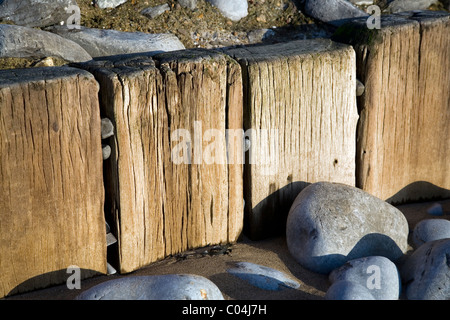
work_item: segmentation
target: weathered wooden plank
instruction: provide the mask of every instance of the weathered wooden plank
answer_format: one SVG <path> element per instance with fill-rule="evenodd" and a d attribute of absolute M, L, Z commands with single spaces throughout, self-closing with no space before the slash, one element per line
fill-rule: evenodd
<path fill-rule="evenodd" d="M 334 39 L 352 44 L 356 50 L 358 77 L 365 85 L 365 92 L 358 100 L 358 105 L 361 115 L 358 131 L 357 154 L 357 186 L 378 197 L 393 203 L 450 197 L 450 36 L 450 16 L 447 12 L 409 12 L 382 17 L 380 30 L 375 29 L 371 30 L 367 29 L 365 20 L 358 20 L 338 30 Z"/>
<path fill-rule="evenodd" d="M 244 126 L 250 137 L 250 147 L 244 171 L 245 217 L 245 226 L 247 234 L 253 239 L 260 239 L 284 230 L 287 214 L 294 199 L 307 184 L 324 180 L 344 183 L 350 185 L 355 185 L 355 134 L 357 119 L 356 96 L 355 53 L 351 46 L 335 43 L 329 40 L 305 40 L 281 44 L 236 48 L 225 51 L 242 65 L 244 77 Z"/>
<path fill-rule="evenodd" d="M 242 83 L 239 65 L 224 55 L 204 50 L 187 50 L 149 57 L 121 57 L 80 65 L 91 71 L 99 81 L 101 89 L 101 106 L 105 115 L 113 121 L 116 131 L 111 157 L 107 161 L 105 184 L 109 194 L 111 210 L 115 217 L 119 251 L 120 269 L 122 273 L 133 271 L 169 255 L 178 253 L 191 248 L 236 241 L 242 229 L 243 220 L 242 163 L 226 164 L 227 145 L 220 143 L 226 141 L 226 128 L 242 128 Z M 219 144 L 218 148 L 210 148 Z"/>
<path fill-rule="evenodd" d="M 85 71 L 64 67 L 9 70 L 0 71 L 0 288 L 0 296 L 31 290 L 65 282 L 70 274 L 65 273 L 68 266 L 75 265 L 81 269 L 81 278 L 106 272 L 106 251 L 103 178 L 102 174 L 101 129 L 98 98 L 98 85 L 93 76 Z"/>

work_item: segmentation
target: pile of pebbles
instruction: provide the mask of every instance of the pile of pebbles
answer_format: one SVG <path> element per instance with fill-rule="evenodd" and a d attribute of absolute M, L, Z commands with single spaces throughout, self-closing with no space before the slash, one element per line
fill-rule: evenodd
<path fill-rule="evenodd" d="M 178 37 L 168 31 L 163 33 L 129 32 L 108 29 L 90 28 L 80 25 L 80 10 L 75 0 L 60 0 L 51 2 L 34 0 L 3 0 L 0 4 L 0 41 L 0 58 L 34 59 L 32 66 L 46 66 L 59 65 L 72 62 L 82 62 L 101 56 L 146 52 L 157 53 L 185 49 L 187 45 L 182 43 Z M 294 31 L 275 27 L 243 31 L 234 31 L 201 29 L 184 31 L 193 42 L 194 46 L 210 48 L 265 42 L 331 37 L 336 27 L 349 19 L 368 15 L 366 8 L 372 4 L 383 4 L 383 12 L 388 13 L 409 10 L 425 9 L 438 0 L 423 0 L 419 1 L 403 0 L 350 0 L 282 0 L 278 9 L 283 10 L 283 3 L 289 7 L 288 2 L 318 23 L 302 25 Z M 176 5 L 190 10 L 197 10 L 199 1 L 207 1 L 232 23 L 239 21 L 248 16 L 249 0 L 177 0 Z M 168 2 L 160 5 L 147 7 L 139 12 L 143 16 L 152 20 L 172 9 Z M 94 0 L 91 4 L 106 11 L 117 7 L 129 1 L 133 3 L 136 0 Z M 442 0 L 445 4 L 448 9 L 448 0 Z M 258 16 L 257 20 L 266 18 Z"/>
<path fill-rule="evenodd" d="M 443 216 L 422 220 L 410 231 L 405 216 L 397 208 L 357 188 L 337 183 L 319 182 L 310 185 L 301 191 L 292 205 L 286 225 L 286 241 L 290 253 L 302 267 L 319 274 L 327 275 L 330 285 L 325 295 L 325 299 L 332 300 L 446 300 L 450 299 L 450 220 L 445 219 L 444 212 L 437 207 L 430 208 L 429 214 Z M 77 299 L 157 299 L 182 300 L 186 299 L 215 300 L 225 299 L 219 288 L 210 280 L 200 276 L 191 274 L 140 276 L 126 277 L 108 281 L 86 290 Z M 257 288 L 270 291 L 289 290 L 298 290 L 301 285 L 296 279 L 278 270 L 249 262 L 236 262 L 226 272 Z"/>
<path fill-rule="evenodd" d="M 393 206 L 357 188 L 339 184 L 322 182 L 310 185 L 299 194 L 293 204 L 288 217 L 286 231 L 287 242 L 289 250 L 295 259 L 303 266 L 315 272 L 327 274 L 332 284 L 326 294 L 325 298 L 335 300 L 395 300 L 400 298 L 403 292 L 406 299 L 435 300 L 450 300 L 450 221 L 445 219 L 426 219 L 417 224 L 412 232 L 412 237 L 415 250 L 411 253 L 408 244 L 410 234 L 407 221 L 402 212 Z M 433 214 L 444 214 L 433 208 Z"/>

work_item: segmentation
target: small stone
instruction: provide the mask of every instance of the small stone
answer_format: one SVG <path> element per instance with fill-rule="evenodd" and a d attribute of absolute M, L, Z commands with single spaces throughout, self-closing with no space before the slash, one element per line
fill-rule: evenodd
<path fill-rule="evenodd" d="M 178 0 L 178 2 L 182 7 L 187 8 L 191 10 L 195 10 L 197 7 L 197 0 Z"/>
<path fill-rule="evenodd" d="M 351 281 L 365 287 L 376 300 L 398 300 L 401 289 L 401 279 L 399 273 L 395 264 L 385 257 L 377 256 L 370 256 L 349 261 L 341 267 L 332 271 L 329 276 L 330 281 L 333 283 L 339 281 L 346 280 Z"/>
<path fill-rule="evenodd" d="M 436 4 L 439 0 L 413 0 L 415 1 L 407 0 L 391 0 L 388 5 L 387 11 L 390 13 L 394 13 L 407 11 L 420 10 L 424 10 L 431 6 L 432 4 Z"/>
<path fill-rule="evenodd" d="M 117 273 L 116 269 L 113 267 L 108 263 L 107 264 L 107 275 L 112 275 Z"/>
<path fill-rule="evenodd" d="M 219 9 L 220 12 L 226 17 L 233 21 L 238 21 L 248 15 L 248 4 L 247 0 L 205 0 Z"/>
<path fill-rule="evenodd" d="M 240 262 L 236 264 L 236 268 L 226 270 L 237 277 L 247 281 L 254 286 L 258 287 L 262 289 L 276 291 L 288 288 L 298 289 L 301 285 L 296 281 L 291 279 L 286 275 L 282 272 L 274 269 L 248 262 Z"/>
<path fill-rule="evenodd" d="M 310 16 L 321 21 L 332 25 L 337 27 L 349 21 L 350 19 L 360 17 L 366 17 L 370 16 L 367 13 L 356 7 L 351 3 L 345 0 L 305 0 L 305 13 Z"/>
<path fill-rule="evenodd" d="M 2 0 L 0 3 L 0 20 L 3 19 L 13 21 L 16 25 L 30 27 L 44 27 L 61 23 L 61 21 L 66 22 L 73 13 L 67 9 L 78 6 L 76 0 L 54 0 L 50 1 L 22 0 L 18 1 L 16 0 Z"/>
<path fill-rule="evenodd" d="M 365 5 L 363 6 L 369 6 L 374 4 L 373 0 L 348 0 L 355 5 L 361 6 Z"/>
<path fill-rule="evenodd" d="M 197 275 L 179 274 L 171 274 L 167 275 L 139 276 L 129 276 L 104 282 L 89 289 L 80 294 L 76 299 L 79 300 L 224 300 L 223 295 L 215 284 L 206 278 Z"/>
<path fill-rule="evenodd" d="M 165 52 L 186 49 L 180 41 L 175 35 L 169 33 L 159 34 L 152 34 L 141 32 L 123 32 L 115 30 L 105 30 L 80 26 L 80 29 L 69 29 L 66 27 L 54 26 L 49 30 L 67 39 L 74 41 L 84 48 L 92 57 L 97 57 L 138 53 L 155 54 Z"/>
<path fill-rule="evenodd" d="M 117 242 L 117 240 L 115 236 L 111 233 L 110 232 L 106 234 L 106 238 L 107 246 L 109 246 Z"/>
<path fill-rule="evenodd" d="M 258 30 L 253 30 L 249 32 L 248 32 L 247 36 L 251 44 L 260 42 L 265 40 L 271 37 L 275 36 L 275 32 L 271 29 L 256 29 Z M 246 143 L 245 148 L 250 147 L 249 145 L 247 146 L 247 140 L 245 140 Z M 249 139 L 248 142 L 249 144 Z"/>
<path fill-rule="evenodd" d="M 266 22 L 266 18 L 264 14 L 260 14 L 262 15 L 258 15 L 256 18 L 257 21 L 260 22 Z"/>
<path fill-rule="evenodd" d="M 341 266 L 347 261 L 368 256 L 383 256 L 395 262 L 406 253 L 408 246 L 408 223 L 403 213 L 393 206 L 357 188 L 337 183 L 319 182 L 310 185 L 301 191 L 293 203 L 287 218 L 286 229 L 286 237 L 288 249 L 294 258 L 303 266 L 315 272 L 322 273 L 328 273 Z"/>
<path fill-rule="evenodd" d="M 128 0 L 95 0 L 95 2 L 94 2 L 98 7 L 103 9 L 108 8 L 115 8 L 122 4 L 126 2 Z"/>
<path fill-rule="evenodd" d="M 157 17 L 167 11 L 170 11 L 170 8 L 168 4 L 164 4 L 152 7 L 149 7 L 142 10 L 141 13 L 142 14 L 147 17 L 153 19 Z"/>
<path fill-rule="evenodd" d="M 445 219 L 427 219 L 419 222 L 415 227 L 413 231 L 413 235 L 412 239 L 415 247 L 417 248 L 427 242 L 432 241 L 448 238 L 450 238 L 450 221 Z"/>
<path fill-rule="evenodd" d="M 431 215 L 438 216 L 442 216 L 443 214 L 443 209 L 441 204 L 437 203 L 436 203 L 431 206 L 431 207 L 427 209 L 427 213 Z"/>
<path fill-rule="evenodd" d="M 406 297 L 410 300 L 450 300 L 450 239 L 442 239 L 425 243 L 413 252 L 404 263 L 400 270 L 403 282 L 406 284 Z"/>
<path fill-rule="evenodd" d="M 365 87 L 363 83 L 357 79 L 356 80 L 356 96 L 361 96 L 363 95 L 365 91 Z"/>
<path fill-rule="evenodd" d="M 104 119 L 101 119 L 101 135 L 102 139 L 106 139 L 114 135 L 114 126 L 110 119 L 106 118 L 102 118 Z"/>
<path fill-rule="evenodd" d="M 32 66 L 37 67 L 50 67 L 55 66 L 54 62 L 52 57 L 46 57 L 37 62 Z"/>
<path fill-rule="evenodd" d="M 331 285 L 326 294 L 325 297 L 326 300 L 375 300 L 375 299 L 367 288 L 357 283 L 350 281 L 346 280 L 342 280 L 336 282 Z"/>
<path fill-rule="evenodd" d="M 103 145 L 102 143 L 102 154 L 103 160 L 107 160 L 110 156 L 111 155 L 111 151 L 112 151 L 110 146 L 108 145 Z"/>

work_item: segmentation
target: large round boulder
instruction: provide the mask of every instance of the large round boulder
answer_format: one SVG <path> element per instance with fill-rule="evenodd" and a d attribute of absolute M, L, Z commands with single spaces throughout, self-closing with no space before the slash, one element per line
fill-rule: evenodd
<path fill-rule="evenodd" d="M 301 265 L 315 272 L 326 274 L 350 260 L 370 256 L 383 256 L 394 262 L 407 252 L 408 224 L 406 218 L 397 208 L 357 188 L 337 183 L 319 182 L 310 185 L 301 191 L 295 200 L 290 210 L 287 221 L 286 232 L 287 244 L 290 252 Z"/>

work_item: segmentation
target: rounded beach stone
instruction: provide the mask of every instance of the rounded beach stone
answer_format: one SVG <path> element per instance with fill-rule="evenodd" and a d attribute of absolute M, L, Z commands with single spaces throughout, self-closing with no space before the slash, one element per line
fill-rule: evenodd
<path fill-rule="evenodd" d="M 155 54 L 165 52 L 181 50 L 186 48 L 176 36 L 170 33 L 156 34 L 151 34 L 143 32 L 124 32 L 115 30 L 91 28 L 82 26 L 78 29 L 70 29 L 64 26 L 52 26 L 48 30 L 74 42 L 75 42 L 85 49 L 92 57 L 97 57 L 138 53 Z"/>
<path fill-rule="evenodd" d="M 450 221 L 445 219 L 427 219 L 419 222 L 415 227 L 413 231 L 413 236 L 412 238 L 414 245 L 416 248 L 427 242 L 441 239 L 450 238 Z"/>
<path fill-rule="evenodd" d="M 408 223 L 401 211 L 389 204 L 357 188 L 337 183 L 319 182 L 310 185 L 301 191 L 295 200 L 288 215 L 286 229 L 286 237 L 288 248 L 293 257 L 303 266 L 315 272 L 327 273 L 341 266 L 346 262 L 353 259 L 369 256 L 384 256 L 395 262 L 407 251 Z"/>
<path fill-rule="evenodd" d="M 354 282 L 346 280 L 341 280 L 343 281 L 338 281 L 332 284 L 332 285 L 328 290 L 325 296 L 325 300 L 375 300 L 375 299 L 366 287 Z"/>
<path fill-rule="evenodd" d="M 352 4 L 351 2 L 344 0 L 305 0 L 305 13 L 310 16 L 321 21 L 335 26 L 339 26 L 349 21 L 350 19 L 360 17 L 367 17 L 368 14 Z"/>
<path fill-rule="evenodd" d="M 165 12 L 168 11 L 170 11 L 170 8 L 168 4 L 166 3 L 164 4 L 152 7 L 148 7 L 142 10 L 141 13 L 143 15 L 151 19 L 153 19 L 159 16 Z"/>
<path fill-rule="evenodd" d="M 189 8 L 191 10 L 195 10 L 197 7 L 197 0 L 178 0 L 178 2 L 181 6 L 185 8 Z"/>
<path fill-rule="evenodd" d="M 373 256 L 356 259 L 349 261 L 339 268 L 334 270 L 330 273 L 329 278 L 332 283 L 339 281 L 346 280 L 365 286 L 376 300 L 398 300 L 401 289 L 401 279 L 399 273 L 395 264 L 385 257 L 379 256 Z"/>
<path fill-rule="evenodd" d="M 300 287 L 300 284 L 296 281 L 290 278 L 282 272 L 271 268 L 248 262 L 236 262 L 236 268 L 228 269 L 227 271 L 232 274 L 239 278 L 247 281 L 251 284 L 262 289 L 275 291 L 280 290 L 287 288 L 291 288 L 296 289 Z"/>
<path fill-rule="evenodd" d="M 413 0 L 415 1 L 407 0 L 390 0 L 388 5 L 387 10 L 390 13 L 394 13 L 407 11 L 420 10 L 425 10 L 433 4 L 437 4 L 438 0 Z"/>
<path fill-rule="evenodd" d="M 427 242 L 414 251 L 410 257 L 405 261 L 400 270 L 402 279 L 406 285 L 406 298 L 412 300 L 450 300 L 450 239 L 443 239 Z"/>
<path fill-rule="evenodd" d="M 170 274 L 172 275 L 136 276 L 131 276 L 104 282 L 85 291 L 78 296 L 76 300 L 224 300 L 223 295 L 215 284 L 206 278 L 196 275 Z"/>
<path fill-rule="evenodd" d="M 114 125 L 111 120 L 107 118 L 103 118 L 102 120 L 101 118 L 101 137 L 102 139 L 106 139 L 114 135 Z"/>
<path fill-rule="evenodd" d="M 110 146 L 108 145 L 106 145 L 102 144 L 102 154 L 103 160 L 107 160 L 110 156 L 112 151 Z"/>
<path fill-rule="evenodd" d="M 247 0 L 206 0 L 214 6 L 218 8 L 222 15 L 231 20 L 237 21 L 244 17 L 248 16 L 248 4 Z"/>
<path fill-rule="evenodd" d="M 63 38 L 55 34 L 37 29 L 13 25 L 0 24 L 0 58 L 5 57 L 32 58 L 58 57 L 70 62 L 84 62 L 93 59 L 81 46 L 74 42 Z"/>

